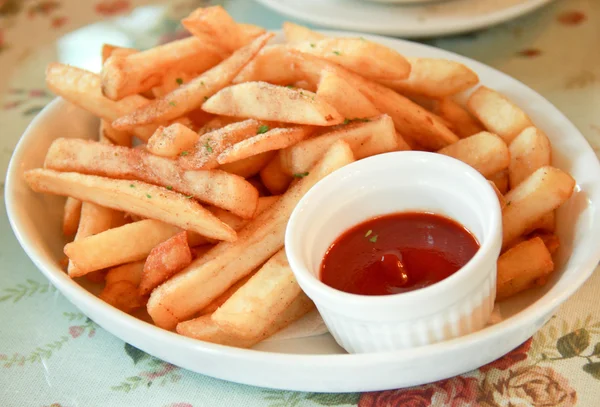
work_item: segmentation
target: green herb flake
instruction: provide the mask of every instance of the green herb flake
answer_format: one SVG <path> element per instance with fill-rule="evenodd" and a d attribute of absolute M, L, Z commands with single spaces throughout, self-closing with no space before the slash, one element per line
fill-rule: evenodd
<path fill-rule="evenodd" d="M 130 188 L 135 188 L 135 185 L 134 184 L 130 184 Z"/>
<path fill-rule="evenodd" d="M 172 101 L 168 103 L 170 104 L 168 105 L 174 106 L 172 107 L 176 106 L 176 103 L 174 101 Z"/>
<path fill-rule="evenodd" d="M 286 85 L 286 87 L 290 89 L 294 89 L 295 87 L 294 86 L 290 84 L 291 85 Z"/>
<path fill-rule="evenodd" d="M 199 83 L 203 86 L 205 86 L 205 85 L 204 81 L 202 81 Z"/>
<path fill-rule="evenodd" d="M 262 125 L 258 127 L 256 134 L 262 134 L 266 133 L 269 129 L 269 126 L 266 125 Z"/>
<path fill-rule="evenodd" d="M 146 194 L 146 197 L 150 199 L 151 198 L 153 197 L 149 194 Z"/>
<path fill-rule="evenodd" d="M 190 195 L 184 196 L 188 199 L 190 199 L 194 196 Z"/>
<path fill-rule="evenodd" d="M 368 230 L 365 235 L 365 237 L 367 237 L 371 235 L 372 234 L 372 230 Z"/>
<path fill-rule="evenodd" d="M 341 54 L 341 52 L 336 50 L 332 51 L 333 53 L 334 54 L 340 56 Z"/>
<path fill-rule="evenodd" d="M 211 140 L 212 139 L 208 138 L 205 144 L 204 145 L 204 146 L 208 153 L 212 153 L 213 152 L 213 148 L 209 144 Z"/>
<path fill-rule="evenodd" d="M 361 37 L 358 38 L 362 41 L 366 41 L 366 39 L 365 38 L 361 36 Z"/>
<path fill-rule="evenodd" d="M 313 48 L 315 48 L 316 44 L 314 43 L 310 43 L 310 47 Z"/>
<path fill-rule="evenodd" d="M 345 125 L 350 123 L 351 121 L 350 119 L 346 118 L 345 119 L 343 123 Z"/>
<path fill-rule="evenodd" d="M 183 83 L 183 79 L 181 78 L 176 78 L 176 82 L 178 85 L 182 85 Z"/>
<path fill-rule="evenodd" d="M 169 190 L 173 190 L 173 187 L 171 186 L 166 186 L 166 189 Z"/>
<path fill-rule="evenodd" d="M 511 205 L 511 201 L 508 201 L 506 204 L 506 206 L 510 206 Z"/>
<path fill-rule="evenodd" d="M 189 155 L 189 151 L 182 151 L 180 154 L 180 156 L 185 156 Z"/>
<path fill-rule="evenodd" d="M 373 243 L 377 242 L 378 236 L 379 235 L 375 235 L 368 240 Z"/>
<path fill-rule="evenodd" d="M 302 178 L 310 174 L 308 173 L 310 172 L 304 172 L 302 173 L 297 173 L 293 174 L 293 177 L 298 178 Z"/>

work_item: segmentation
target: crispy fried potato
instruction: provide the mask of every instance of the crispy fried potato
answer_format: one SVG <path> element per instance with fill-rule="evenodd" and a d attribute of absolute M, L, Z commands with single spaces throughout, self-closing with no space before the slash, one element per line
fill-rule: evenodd
<path fill-rule="evenodd" d="M 549 211 L 541 216 L 538 220 L 529 226 L 523 233 L 527 234 L 531 233 L 535 231 L 553 233 L 555 230 L 556 223 L 555 216 L 555 211 Z"/>
<path fill-rule="evenodd" d="M 67 197 L 64 207 L 63 218 L 63 235 L 68 237 L 74 235 L 77 231 L 79 225 L 81 214 L 82 202 L 78 200 L 71 197 Z"/>
<path fill-rule="evenodd" d="M 195 132 L 182 124 L 174 123 L 167 127 L 160 126 L 148 141 L 146 148 L 152 154 L 164 157 L 177 157 L 183 152 L 191 149 L 199 139 L 199 135 Z"/>
<path fill-rule="evenodd" d="M 308 137 L 312 133 L 313 129 L 306 126 L 296 126 L 298 127 L 280 128 L 274 128 L 239 142 L 224 150 L 217 158 L 218 164 L 226 164 L 241 160 L 255 155 L 275 150 L 279 150 L 294 145 Z M 267 125 L 260 130 L 268 129 Z"/>
<path fill-rule="evenodd" d="M 251 338 L 259 336 L 266 331 L 273 322 L 302 292 L 288 263 L 285 250 L 281 249 L 278 253 L 271 257 L 251 279 L 231 296 L 227 301 L 212 314 L 212 319 L 222 329 L 240 336 Z"/>
<path fill-rule="evenodd" d="M 90 72 L 77 68 L 57 63 L 48 64 L 46 72 L 46 84 L 51 91 L 61 97 L 101 118 L 111 122 L 119 117 L 127 114 L 149 103 L 147 99 L 139 95 L 132 95 L 117 101 L 110 100 L 102 95 L 99 76 Z M 157 126 L 139 126 L 131 130 L 131 133 L 145 141 L 152 135 Z"/>
<path fill-rule="evenodd" d="M 498 199 L 501 209 L 505 209 L 504 208 L 506 205 L 506 200 L 504 196 L 493 181 L 488 180 L 488 181 L 490 185 L 494 190 Z"/>
<path fill-rule="evenodd" d="M 246 65 L 232 81 L 235 84 L 247 82 L 263 81 L 278 85 L 287 86 L 305 78 L 299 72 L 293 69 L 292 62 L 290 59 L 289 50 L 286 46 L 279 44 L 265 46 L 256 56 L 255 58 Z"/>
<path fill-rule="evenodd" d="M 382 115 L 371 119 L 359 120 L 318 136 L 310 138 L 283 150 L 280 153 L 280 166 L 286 174 L 296 176 L 307 173 L 310 169 L 337 140 L 344 140 L 351 148 L 356 159 L 360 159 L 377 154 L 398 150 L 398 136 L 395 131 L 393 122 L 388 115 Z"/>
<path fill-rule="evenodd" d="M 102 55 L 102 65 L 106 62 L 110 56 L 114 55 L 125 56 L 133 54 L 138 52 L 138 50 L 130 48 L 122 47 L 109 44 L 103 44 L 101 53 Z"/>
<path fill-rule="evenodd" d="M 536 237 L 541 238 L 549 252 L 553 255 L 559 249 L 560 245 L 560 240 L 558 236 L 552 233 L 542 232 L 535 232 L 528 237 L 530 238 L 534 238 Z"/>
<path fill-rule="evenodd" d="M 99 295 L 99 298 L 118 309 L 126 313 L 130 313 L 137 309 L 142 307 L 146 303 L 139 295 L 137 291 L 137 287 L 129 281 L 119 281 L 111 285 L 107 285 Z"/>
<path fill-rule="evenodd" d="M 508 168 L 510 161 L 509 149 L 501 138 L 491 133 L 486 132 L 482 132 L 461 140 L 438 151 L 438 153 L 452 157 L 462 161 L 473 167 L 485 177 L 492 176 L 497 173 Z"/>
<path fill-rule="evenodd" d="M 511 241 L 521 235 L 545 214 L 559 207 L 572 195 L 575 184 L 575 180 L 568 174 L 557 168 L 546 166 L 537 170 L 505 196 L 507 203 L 503 211 L 503 246 L 509 245 Z"/>
<path fill-rule="evenodd" d="M 508 171 L 504 170 L 499 172 L 488 177 L 488 181 L 489 180 L 494 183 L 497 188 L 502 194 L 506 194 L 508 192 L 509 188 Z"/>
<path fill-rule="evenodd" d="M 84 175 L 77 173 L 62 173 L 51 170 L 41 169 L 35 169 L 25 172 L 25 180 L 34 191 L 66 196 L 72 196 L 83 201 L 88 201 L 117 210 L 126 211 L 174 225 L 186 230 L 191 230 L 206 236 L 220 240 L 236 241 L 236 232 L 226 225 L 195 201 L 175 192 L 139 181 L 118 180 L 90 175 Z"/>
<path fill-rule="evenodd" d="M 102 119 L 100 123 L 99 136 L 100 134 L 99 141 L 108 144 L 114 144 L 122 146 L 130 147 L 132 144 L 132 135 L 127 132 L 119 131 L 113 128 L 112 127 L 109 121 Z"/>
<path fill-rule="evenodd" d="M 265 82 L 248 82 L 231 86 L 221 90 L 203 104 L 202 109 L 210 113 L 242 117 L 250 117 L 255 119 L 321 126 L 329 126 L 342 123 L 344 119 L 333 107 L 320 99 L 314 93 L 270 84 Z"/>
<path fill-rule="evenodd" d="M 450 128 L 461 138 L 465 138 L 484 131 L 483 126 L 465 109 L 449 97 L 445 97 L 436 102 L 433 107 L 433 112 L 437 114 L 448 123 Z"/>
<path fill-rule="evenodd" d="M 269 337 L 291 324 L 314 309 L 314 303 L 302 292 L 284 312 L 279 315 L 262 335 L 252 338 L 241 337 L 237 335 L 222 330 L 217 324 L 212 321 L 210 314 L 204 315 L 194 319 L 176 324 L 176 329 L 179 334 L 201 340 L 213 343 L 244 348 L 248 348 Z"/>
<path fill-rule="evenodd" d="M 289 45 L 299 51 L 319 57 L 340 65 L 349 70 L 369 79 L 377 81 L 385 80 L 390 81 L 398 81 L 408 78 L 411 71 L 411 65 L 406 58 L 396 51 L 383 45 L 360 38 L 326 38 L 316 41 L 308 41 Z"/>
<path fill-rule="evenodd" d="M 526 128 L 533 125 L 530 119 L 520 108 L 515 105 L 503 95 L 495 91 L 484 86 L 480 86 L 470 97 L 467 103 L 467 107 L 472 114 L 485 126 L 487 130 L 503 138 L 506 143 L 510 144 L 515 137 Z"/>
<path fill-rule="evenodd" d="M 246 284 L 247 281 L 258 272 L 259 269 L 257 269 L 252 272 L 243 278 L 232 285 L 222 294 L 214 300 L 201 310 L 200 315 L 212 314 L 215 311 L 231 297 L 241 287 Z"/>
<path fill-rule="evenodd" d="M 140 261 L 124 264 L 120 266 L 112 268 L 106 273 L 105 279 L 107 286 L 116 283 L 120 281 L 127 281 L 131 283 L 137 287 L 140 283 L 142 276 L 144 264 L 144 260 Z"/>
<path fill-rule="evenodd" d="M 229 173 L 237 175 L 246 178 L 252 177 L 260 172 L 273 158 L 278 153 L 275 151 L 269 151 L 254 155 L 253 155 L 243 159 L 229 163 L 220 165 L 218 168 Z"/>
<path fill-rule="evenodd" d="M 326 38 L 327 37 L 310 29 L 306 27 L 286 21 L 283 23 L 282 28 L 285 38 L 288 43 L 297 43 L 311 41 L 318 41 Z"/>
<path fill-rule="evenodd" d="M 133 53 L 129 55 L 113 55 L 107 59 L 103 66 L 101 74 L 102 94 L 112 100 L 119 100 L 125 97 L 147 91 L 161 84 L 165 74 L 171 70 L 190 73 L 202 72 L 217 65 L 225 55 L 220 49 L 209 42 L 190 37 L 161 45 L 141 52 Z"/>
<path fill-rule="evenodd" d="M 463 91 L 477 84 L 479 81 L 477 74 L 464 65 L 458 62 L 444 59 L 432 58 L 423 58 L 413 57 L 407 59 L 411 67 L 409 77 L 403 80 L 382 81 L 383 84 L 395 90 L 408 95 L 421 95 L 437 99 L 446 97 Z"/>
<path fill-rule="evenodd" d="M 239 232 L 237 243 L 219 244 L 184 270 L 153 291 L 148 303 L 148 311 L 156 325 L 168 329 L 173 329 L 180 322 L 189 319 L 225 291 L 234 283 L 250 273 L 283 247 L 285 227 L 292 210 L 299 200 L 316 182 L 335 170 L 354 161 L 350 147 L 343 141 L 338 141 L 328 151 L 320 162 L 311 169 L 309 174 L 293 185 L 273 206 L 255 218 Z"/>
<path fill-rule="evenodd" d="M 367 118 L 380 115 L 380 113 L 370 101 L 361 93 L 355 89 L 329 69 L 324 69 L 318 85 L 317 96 L 332 106 L 343 116 L 348 119 Z"/>
<path fill-rule="evenodd" d="M 188 244 L 188 240 L 186 232 L 182 231 L 154 247 L 150 252 L 143 267 L 143 271 L 139 285 L 139 294 L 142 296 L 149 294 L 152 290 L 189 265 L 192 261 L 192 255 Z"/>
<path fill-rule="evenodd" d="M 541 238 L 537 237 L 523 242 L 513 247 L 500 256 L 498 263 L 497 291 L 496 300 L 501 301 L 535 285 L 536 281 L 542 277 L 546 277 L 553 271 L 554 267 L 551 255 L 544 242 Z"/>
<path fill-rule="evenodd" d="M 286 190 L 294 178 L 285 172 L 282 166 L 280 154 L 276 154 L 273 158 L 260 172 L 260 178 L 265 187 L 273 194 L 281 194 L 286 191 Z"/>
<path fill-rule="evenodd" d="M 240 71 L 260 50 L 274 34 L 268 33 L 259 37 L 251 43 L 235 52 L 231 56 L 186 84 L 179 87 L 163 97 L 152 101 L 147 105 L 114 121 L 112 126 L 120 130 L 127 130 L 141 125 L 164 122 L 181 116 L 201 106 L 206 100 L 229 84 Z"/>
<path fill-rule="evenodd" d="M 509 167 L 509 178 L 510 188 L 513 189 L 517 186 L 532 173 L 539 168 L 547 165 L 551 165 L 551 145 L 546 135 L 541 131 L 534 127 L 528 127 L 519 134 L 510 144 L 509 148 L 511 159 Z"/>
<path fill-rule="evenodd" d="M 49 148 L 44 164 L 46 168 L 62 171 L 75 171 L 80 173 L 125 179 L 138 180 L 162 186 L 195 198 L 199 200 L 231 211 L 244 218 L 251 218 L 256 208 L 258 191 L 249 183 L 241 177 L 220 170 L 204 171 L 186 171 L 179 167 L 176 161 L 152 155 L 140 150 L 116 146 L 107 146 L 96 142 L 76 139 L 56 139 Z"/>

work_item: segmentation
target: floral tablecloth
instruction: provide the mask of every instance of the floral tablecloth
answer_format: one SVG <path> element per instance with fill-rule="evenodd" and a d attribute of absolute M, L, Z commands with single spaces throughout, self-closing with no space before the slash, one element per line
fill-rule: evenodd
<path fill-rule="evenodd" d="M 600 406 L 600 306 L 597 293 L 600 288 L 600 272 L 596 273 L 535 337 L 498 361 L 462 376 L 417 388 L 359 394 L 318 394 L 268 390 L 225 382 L 183 370 L 144 353 L 102 330 L 53 289 L 22 251 L 9 228 L 7 217 L 3 209 L 0 218 L 0 406 L 51 406 L 56 407 L 95 406 L 142 406 L 165 407 L 216 406 L 330 406 L 357 405 L 362 407 L 405 406 L 542 406 Z M 27 124 L 52 97 L 44 88 L 44 65 L 54 59 L 95 70 L 99 67 L 98 48 L 104 42 L 143 48 L 183 35 L 178 19 L 196 7 L 211 3 L 203 0 L 182 0 L 158 2 L 118 0 L 0 0 L 0 171 L 3 179 L 14 146 Z M 549 99 L 575 123 L 596 150 L 600 147 L 600 0 L 559 0 L 533 14 L 506 24 L 471 34 L 424 41 L 433 45 L 463 54 L 495 67 L 519 79 Z M 248 0 L 221 1 L 236 19 L 277 29 L 284 18 Z"/>

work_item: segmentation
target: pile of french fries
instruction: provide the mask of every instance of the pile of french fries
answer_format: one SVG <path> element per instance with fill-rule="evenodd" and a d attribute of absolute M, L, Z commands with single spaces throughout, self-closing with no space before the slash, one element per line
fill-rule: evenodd
<path fill-rule="evenodd" d="M 475 90 L 464 107 L 453 97 L 479 84 L 477 75 L 467 67 L 454 61 L 426 58 L 408 58 L 385 46 L 360 38 L 330 38 L 295 24 L 284 24 L 285 44 L 268 44 L 273 35 L 256 26 L 236 23 L 221 7 L 198 8 L 182 22 L 193 36 L 143 51 L 104 45 L 101 75 L 54 62 L 46 69 L 47 86 L 57 95 L 101 118 L 98 141 L 57 138 L 47 152 L 43 169 L 28 170 L 24 179 L 34 191 L 66 196 L 63 232 L 71 241 L 64 246 L 68 276 L 105 284 L 99 298 L 129 314 L 145 308 L 157 326 L 205 341 L 239 347 L 252 347 L 315 308 L 296 282 L 283 250 L 286 223 L 297 202 L 315 183 L 337 169 L 356 160 L 390 151 L 415 150 L 435 151 L 466 162 L 491 181 L 503 209 L 503 252 L 498 261 L 498 301 L 547 281 L 554 268 L 552 255 L 560 246 L 555 230 L 555 210 L 571 196 L 576 181 L 568 174 L 551 166 L 551 144 L 524 112 L 499 93 L 482 85 Z"/>

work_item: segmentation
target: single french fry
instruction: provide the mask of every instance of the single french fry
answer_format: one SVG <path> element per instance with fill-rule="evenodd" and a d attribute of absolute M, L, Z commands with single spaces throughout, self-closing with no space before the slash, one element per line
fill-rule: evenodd
<path fill-rule="evenodd" d="M 217 323 L 221 329 L 243 337 L 253 338 L 261 335 L 273 322 L 295 299 L 302 292 L 288 263 L 285 250 L 281 249 L 263 265 L 256 275 L 238 290 L 220 307 L 212 315 L 213 321 Z"/>
<path fill-rule="evenodd" d="M 268 151 L 229 163 L 220 165 L 218 168 L 229 173 L 237 175 L 246 178 L 252 177 L 260 172 L 273 158 L 278 153 L 275 151 Z"/>
<path fill-rule="evenodd" d="M 483 126 L 465 109 L 449 97 L 445 97 L 437 101 L 434 105 L 433 112 L 437 114 L 449 123 L 449 127 L 461 138 L 465 138 L 484 131 Z"/>
<path fill-rule="evenodd" d="M 61 97 L 103 119 L 111 122 L 121 116 L 128 114 L 136 109 L 149 103 L 147 99 L 139 95 L 132 95 L 117 101 L 111 100 L 102 95 L 100 77 L 95 74 L 81 69 L 58 63 L 50 63 L 46 70 L 46 84 L 51 91 Z M 131 130 L 132 134 L 145 141 L 150 137 L 155 129 L 155 126 L 139 126 Z"/>
<path fill-rule="evenodd" d="M 273 158 L 260 172 L 260 178 L 265 187 L 273 194 L 281 194 L 286 191 L 293 179 L 293 177 L 283 170 L 280 153 L 276 154 Z"/>
<path fill-rule="evenodd" d="M 146 148 L 152 154 L 164 157 L 177 157 L 184 151 L 190 150 L 195 144 L 199 138 L 198 134 L 184 125 L 178 123 L 174 123 L 167 127 L 160 126 L 148 141 Z"/>
<path fill-rule="evenodd" d="M 309 171 L 310 169 L 337 140 L 344 140 L 352 149 L 356 159 L 360 159 L 377 154 L 398 150 L 398 138 L 392 119 L 385 114 L 371 119 L 360 120 L 315 137 L 310 138 L 283 150 L 280 153 L 280 161 L 281 167 L 288 175 L 303 174 Z"/>
<path fill-rule="evenodd" d="M 108 272 L 108 270 L 96 270 L 98 271 L 87 273 L 85 276 L 86 279 L 91 282 L 95 284 L 105 283 L 105 278 Z M 68 262 L 68 259 L 65 255 L 65 257 Z"/>
<path fill-rule="evenodd" d="M 551 165 L 551 145 L 546 135 L 541 131 L 534 127 L 528 127 L 519 134 L 514 139 L 510 144 L 509 148 L 511 160 L 509 167 L 509 178 L 510 188 L 513 189 L 517 186 L 532 173 L 539 168 L 547 165 Z"/>
<path fill-rule="evenodd" d="M 523 242 L 513 247 L 500 256 L 498 260 L 497 277 L 497 289 L 496 300 L 501 301 L 514 295 L 535 285 L 536 281 L 542 277 L 546 277 L 553 271 L 554 267 L 551 255 L 543 240 L 539 237 L 536 237 Z"/>
<path fill-rule="evenodd" d="M 438 151 L 438 153 L 452 157 L 462 161 L 466 163 L 478 171 L 485 177 L 493 176 L 495 174 L 508 168 L 510 161 L 510 156 L 508 147 L 501 138 L 491 133 L 486 132 L 482 132 L 461 140 Z"/>
<path fill-rule="evenodd" d="M 380 113 L 375 107 L 362 93 L 355 89 L 329 69 L 324 69 L 318 85 L 317 96 L 332 106 L 343 116 L 348 119 L 367 118 L 380 115 Z"/>
<path fill-rule="evenodd" d="M 211 319 L 211 315 L 207 314 L 194 319 L 177 324 L 176 329 L 179 334 L 204 341 L 218 344 L 243 348 L 247 348 L 251 347 L 286 327 L 314 309 L 314 303 L 302 292 L 284 312 L 279 315 L 262 335 L 252 338 L 246 338 L 224 331 Z"/>
<path fill-rule="evenodd" d="M 130 263 L 124 264 L 117 267 L 112 268 L 106 273 L 105 280 L 107 286 L 111 285 L 120 281 L 127 281 L 131 283 L 137 287 L 140 283 L 142 276 L 145 261 L 137 261 Z"/>
<path fill-rule="evenodd" d="M 285 46 L 281 44 L 267 45 L 257 54 L 255 58 L 244 67 L 232 81 L 235 84 L 247 82 L 263 81 L 278 85 L 286 86 L 304 79 L 302 74 L 293 68 L 292 60 L 290 60 L 289 49 Z"/>
<path fill-rule="evenodd" d="M 306 27 L 286 21 L 283 23 L 282 28 L 287 43 L 297 43 L 311 41 L 318 41 L 326 38 L 325 36 Z"/>
<path fill-rule="evenodd" d="M 253 276 L 257 273 L 259 269 L 257 269 L 238 281 L 228 288 L 225 292 L 215 299 L 205 307 L 201 310 L 200 315 L 212 314 L 214 312 L 222 305 L 241 287 Z"/>
<path fill-rule="evenodd" d="M 507 203 L 503 211 L 503 246 L 509 245 L 511 241 L 521 235 L 545 214 L 559 207 L 572 195 L 575 184 L 575 180 L 568 174 L 557 168 L 546 166 L 537 170 L 505 196 Z"/>
<path fill-rule="evenodd" d="M 154 247 L 150 252 L 143 267 L 143 271 L 139 285 L 139 293 L 142 297 L 148 294 L 154 289 L 179 271 L 188 266 L 192 261 L 192 255 L 188 244 L 188 240 L 186 232 L 182 231 Z"/>
<path fill-rule="evenodd" d="M 122 146 L 130 147 L 132 144 L 132 135 L 128 132 L 119 131 L 114 129 L 111 125 L 109 121 L 102 119 L 100 123 L 100 141 L 109 144 L 114 144 Z"/>
<path fill-rule="evenodd" d="M 138 50 L 130 48 L 117 46 L 109 44 L 103 44 L 101 53 L 102 57 L 102 64 L 104 64 L 109 57 L 113 55 L 127 56 L 132 54 L 138 52 Z"/>
<path fill-rule="evenodd" d="M 134 213 L 174 225 L 186 230 L 190 230 L 215 239 L 232 241 L 236 240 L 236 232 L 217 218 L 195 201 L 175 192 L 139 181 L 118 180 L 95 176 L 76 173 L 61 173 L 56 171 L 43 169 L 35 169 L 26 172 L 24 177 L 26 182 L 34 191 L 66 196 L 72 196 L 83 201 L 88 201 L 114 209 Z"/>
<path fill-rule="evenodd" d="M 329 126 L 342 123 L 344 119 L 332 106 L 319 99 L 314 93 L 270 84 L 265 82 L 248 82 L 230 86 L 221 90 L 203 104 L 202 109 L 211 113 L 242 117 L 250 117 L 255 119 L 320 126 Z"/>
<path fill-rule="evenodd" d="M 549 211 L 541 216 L 541 217 L 527 228 L 522 234 L 527 234 L 531 233 L 535 231 L 552 233 L 555 231 L 556 223 L 555 215 L 555 211 Z"/>
<path fill-rule="evenodd" d="M 497 188 L 502 194 L 506 194 L 507 193 L 509 189 L 509 184 L 508 173 L 507 169 L 499 172 L 488 177 L 488 181 L 489 180 L 494 183 Z"/>
<path fill-rule="evenodd" d="M 64 207 L 63 220 L 63 236 L 73 236 L 77 231 L 79 225 L 81 213 L 82 203 L 80 200 L 75 199 L 71 197 L 67 197 Z"/>
<path fill-rule="evenodd" d="M 231 163 L 237 161 L 259 154 L 275 150 L 279 150 L 293 145 L 305 139 L 312 133 L 313 129 L 306 126 L 299 126 L 295 127 L 270 129 L 262 133 L 239 142 L 226 149 L 218 156 L 217 160 L 221 165 Z"/>
<path fill-rule="evenodd" d="M 131 223 L 96 234 L 70 243 L 65 246 L 64 251 L 81 275 L 97 270 L 145 259 L 154 247 L 180 232 L 180 228 L 150 219 Z"/>
<path fill-rule="evenodd" d="M 506 143 L 510 144 L 515 137 L 526 128 L 533 125 L 529 117 L 523 111 L 504 96 L 498 92 L 484 86 L 481 86 L 471 95 L 467 102 L 467 107 L 472 114 L 484 125 L 487 130 L 503 138 Z"/>
<path fill-rule="evenodd" d="M 488 181 L 490 185 L 493 189 L 496 194 L 497 197 L 501 208 L 502 210 L 506 205 L 506 200 L 504 196 L 493 181 L 488 180 Z"/>
<path fill-rule="evenodd" d="M 438 99 L 453 95 L 476 85 L 479 81 L 478 75 L 466 66 L 458 62 L 444 59 L 430 58 L 409 57 L 407 59 L 410 64 L 410 74 L 408 78 L 401 80 L 383 81 L 382 83 L 395 90 L 408 95 L 420 95 Z"/>
<path fill-rule="evenodd" d="M 532 238 L 539 237 L 544 243 L 549 252 L 553 255 L 559 249 L 560 245 L 560 240 L 558 236 L 552 233 L 542 232 L 536 232 L 529 236 Z"/>
<path fill-rule="evenodd" d="M 411 65 L 406 58 L 396 51 L 383 45 L 360 38 L 325 38 L 321 40 L 290 44 L 296 50 L 322 58 L 339 65 L 366 78 L 377 81 L 385 80 L 390 81 L 397 81 L 409 78 L 411 71 Z"/>
<path fill-rule="evenodd" d="M 112 100 L 119 100 L 128 96 L 148 91 L 153 87 L 160 85 L 166 72 L 173 70 L 188 72 L 203 72 L 219 63 L 225 54 L 220 49 L 209 42 L 190 37 L 172 42 L 128 55 L 112 55 L 107 59 L 102 68 L 101 79 L 103 95 Z"/>
<path fill-rule="evenodd" d="M 91 141 L 78 139 L 56 139 L 49 148 L 45 161 L 44 166 L 49 169 L 124 179 L 139 180 L 177 191 L 202 201 L 228 210 L 244 218 L 251 218 L 256 209 L 258 191 L 243 178 L 220 170 L 202 171 L 186 171 L 179 167 L 176 161 L 152 155 L 142 150 L 115 146 L 110 146 Z"/>
<path fill-rule="evenodd" d="M 128 281 L 119 281 L 111 285 L 107 285 L 99 295 L 99 298 L 118 309 L 126 313 L 130 313 L 139 308 L 143 307 L 145 302 L 138 294 L 136 285 Z"/>
<path fill-rule="evenodd" d="M 112 123 L 114 127 L 120 130 L 127 130 L 142 125 L 163 122 L 177 118 L 199 107 L 209 98 L 228 85 L 239 72 L 260 50 L 274 34 L 268 33 L 259 37 L 248 45 L 238 50 L 222 62 L 191 81 L 177 88 L 172 92 L 161 98 L 155 99 L 148 104 L 116 120 Z"/>
<path fill-rule="evenodd" d="M 157 326 L 171 330 L 180 322 L 190 318 L 229 288 L 233 284 L 259 266 L 283 247 L 285 228 L 292 210 L 300 199 L 316 182 L 337 169 L 352 162 L 354 158 L 350 148 L 344 141 L 339 141 L 330 148 L 321 161 L 310 170 L 310 174 L 299 180 L 272 206 L 254 219 L 239 232 L 237 242 L 230 244 L 218 244 L 202 257 L 197 259 L 188 267 L 153 291 L 150 297 L 147 308 L 150 315 Z"/>

